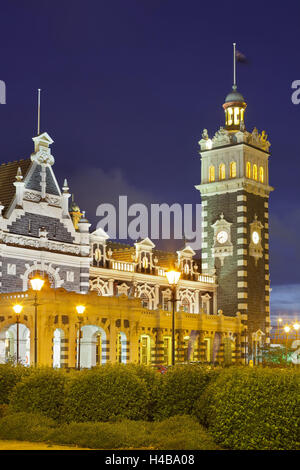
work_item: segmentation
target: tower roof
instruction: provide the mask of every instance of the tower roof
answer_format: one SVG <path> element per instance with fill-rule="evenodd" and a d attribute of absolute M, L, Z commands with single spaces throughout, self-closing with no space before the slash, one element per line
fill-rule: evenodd
<path fill-rule="evenodd" d="M 233 88 L 231 92 L 227 95 L 225 99 L 225 103 L 232 102 L 239 102 L 244 103 L 245 101 L 243 95 L 237 91 L 237 89 L 233 87 Z"/>

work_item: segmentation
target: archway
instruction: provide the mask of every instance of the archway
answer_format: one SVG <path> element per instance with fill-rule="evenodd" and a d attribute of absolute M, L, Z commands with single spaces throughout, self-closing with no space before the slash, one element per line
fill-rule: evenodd
<path fill-rule="evenodd" d="M 80 343 L 80 368 L 90 368 L 95 366 L 104 364 L 106 361 L 106 334 L 104 330 L 100 327 L 95 325 L 86 325 L 81 328 L 82 333 Z M 77 359 L 78 357 L 78 353 L 79 343 L 78 339 L 79 335 L 78 331 L 77 338 Z"/>
<path fill-rule="evenodd" d="M 5 363 L 11 361 L 15 363 L 17 362 L 17 343 L 19 343 L 19 363 L 26 366 L 30 366 L 30 330 L 24 324 L 20 323 L 18 324 L 19 330 L 19 336 L 17 330 L 17 324 L 15 323 L 4 329 L 0 333 L 0 363 Z"/>

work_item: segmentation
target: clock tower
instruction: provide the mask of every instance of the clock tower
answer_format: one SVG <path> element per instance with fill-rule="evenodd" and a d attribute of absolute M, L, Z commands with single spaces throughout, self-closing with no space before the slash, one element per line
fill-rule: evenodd
<path fill-rule="evenodd" d="M 257 342 L 269 343 L 270 319 L 270 309 L 269 305 L 270 291 L 269 266 L 269 194 L 273 189 L 269 184 L 268 164 L 270 143 L 265 132 L 259 133 L 255 127 L 251 133 L 245 129 L 244 116 L 247 105 L 242 94 L 238 92 L 234 78 L 232 90 L 226 97 L 223 106 L 225 113 L 225 124 L 210 138 L 205 128 L 202 134 L 202 138 L 199 143 L 201 159 L 201 184 L 195 187 L 200 190 L 202 202 L 202 273 L 216 273 L 218 286 L 217 296 L 218 310 L 222 310 L 225 315 L 234 316 L 239 312 L 243 315 L 246 333 L 242 343 L 248 343 L 248 354 L 253 357 L 257 348 Z"/>

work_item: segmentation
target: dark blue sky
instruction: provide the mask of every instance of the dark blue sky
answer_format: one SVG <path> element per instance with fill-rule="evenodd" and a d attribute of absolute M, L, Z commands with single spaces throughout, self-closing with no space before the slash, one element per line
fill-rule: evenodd
<path fill-rule="evenodd" d="M 248 105 L 245 119 L 247 129 L 266 129 L 271 143 L 270 184 L 276 188 L 270 199 L 271 280 L 275 299 L 279 294 L 283 306 L 274 305 L 274 310 L 295 312 L 299 307 L 299 276 L 300 184 L 299 126 L 300 107 L 291 103 L 291 82 L 300 78 L 299 62 L 300 40 L 300 3 L 286 0 L 280 7 L 274 2 L 212 2 L 165 0 L 31 1 L 2 2 L 1 10 L 0 51 L 0 79 L 7 83 L 7 104 L 0 106 L 0 158 L 2 162 L 29 156 L 32 150 L 31 137 L 36 134 L 36 89 L 42 87 L 42 109 L 41 128 L 49 133 L 54 140 L 53 151 L 56 161 L 54 169 L 60 182 L 66 177 L 82 209 L 86 209 L 89 219 L 95 223 L 96 206 L 126 192 L 137 202 L 154 200 L 160 202 L 199 203 L 199 195 L 193 186 L 200 182 L 200 165 L 197 143 L 204 127 L 211 135 L 224 123 L 223 102 L 232 85 L 232 42 L 237 42 L 238 49 L 248 57 L 248 64 L 238 64 L 238 88 L 243 94 Z"/>

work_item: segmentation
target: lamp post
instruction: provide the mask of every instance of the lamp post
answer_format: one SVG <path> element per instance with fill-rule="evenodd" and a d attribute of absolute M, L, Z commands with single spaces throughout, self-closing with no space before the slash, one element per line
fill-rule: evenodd
<path fill-rule="evenodd" d="M 38 277 L 34 277 L 34 278 L 30 280 L 31 286 L 32 288 L 35 292 L 34 304 L 35 310 L 34 333 L 34 363 L 36 367 L 38 361 L 37 346 L 37 342 L 38 338 L 37 337 L 37 317 L 38 297 L 38 293 L 42 288 L 44 284 L 44 280 Z"/>
<path fill-rule="evenodd" d="M 296 321 L 293 326 L 294 329 L 296 333 L 296 340 L 298 340 L 298 331 L 300 327 L 300 324 Z"/>
<path fill-rule="evenodd" d="M 17 365 L 19 362 L 19 324 L 20 314 L 24 306 L 17 304 L 13 306 L 13 309 L 16 314 L 17 333 Z"/>
<path fill-rule="evenodd" d="M 287 348 L 288 338 L 288 334 L 290 330 L 290 326 L 286 325 L 284 328 L 284 330 L 286 334 L 286 342 L 285 346 L 286 352 L 286 363 L 287 361 Z"/>
<path fill-rule="evenodd" d="M 80 362 L 81 344 L 81 324 L 83 320 L 83 318 L 79 316 L 83 314 L 85 310 L 85 306 L 81 305 L 77 305 L 76 308 L 78 314 L 79 330 L 78 349 L 78 363 L 77 367 L 79 371 L 80 369 Z"/>
<path fill-rule="evenodd" d="M 176 365 L 175 364 L 175 304 L 177 300 L 176 297 L 176 287 L 178 283 L 181 273 L 174 270 L 172 270 L 167 272 L 166 271 L 166 275 L 169 283 L 172 289 L 172 300 L 171 298 L 173 308 L 172 309 L 172 366 Z"/>

